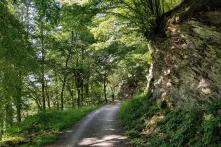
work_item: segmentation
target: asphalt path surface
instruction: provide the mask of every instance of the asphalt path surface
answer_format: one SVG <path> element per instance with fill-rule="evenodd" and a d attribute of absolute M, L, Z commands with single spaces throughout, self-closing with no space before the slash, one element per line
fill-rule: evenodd
<path fill-rule="evenodd" d="M 99 147 L 130 147 L 132 146 L 128 143 L 128 139 L 124 134 L 124 132 L 120 123 L 117 116 L 117 112 L 118 112 L 120 107 L 120 103 L 118 102 L 119 103 L 109 104 L 104 106 L 91 113 L 84 118 L 78 123 L 71 128 L 66 130 L 59 138 L 58 141 L 53 144 L 46 146 L 49 147 L 94 147 L 92 146 Z"/>

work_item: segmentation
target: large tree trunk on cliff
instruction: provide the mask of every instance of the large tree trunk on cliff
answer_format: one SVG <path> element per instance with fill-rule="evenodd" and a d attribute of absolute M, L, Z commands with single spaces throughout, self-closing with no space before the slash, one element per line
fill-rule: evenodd
<path fill-rule="evenodd" d="M 220 8 L 221 6 L 221 1 L 219 0 L 183 0 L 180 4 L 173 9 L 169 11 L 158 17 L 157 17 L 156 21 L 156 25 L 155 30 L 154 32 L 158 35 L 163 36 L 165 36 L 166 27 L 169 19 L 170 19 L 175 16 L 179 16 L 179 22 L 182 22 L 187 19 L 192 17 L 193 15 L 202 10 L 209 9 Z"/>

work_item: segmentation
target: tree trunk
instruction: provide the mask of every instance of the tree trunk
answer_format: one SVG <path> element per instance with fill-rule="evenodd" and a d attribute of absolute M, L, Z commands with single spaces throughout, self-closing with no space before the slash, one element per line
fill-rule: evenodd
<path fill-rule="evenodd" d="M 62 86 L 60 100 L 61 98 L 61 110 L 63 110 L 64 106 L 64 98 L 63 94 L 64 96 L 64 91 L 66 83 L 66 76 L 65 74 L 63 81 Z"/>
<path fill-rule="evenodd" d="M 6 122 L 5 120 L 6 124 L 5 127 L 6 125 L 6 132 L 8 127 L 9 129 L 13 124 L 13 113 L 12 102 L 8 102 L 6 105 L 5 109 L 6 111 Z"/>
<path fill-rule="evenodd" d="M 55 105 L 54 105 L 58 111 L 60 109 L 59 106 L 60 108 L 59 102 L 60 100 L 59 93 L 60 95 L 59 90 L 57 87 L 55 89 Z M 56 76 L 55 81 L 56 85 L 58 84 L 58 76 L 56 71 L 55 73 L 55 78 Z"/>
<path fill-rule="evenodd" d="M 182 2 L 173 9 L 157 17 L 156 22 L 156 26 L 154 30 L 155 34 L 154 35 L 162 36 L 165 37 L 165 30 L 167 25 L 167 21 L 175 15 L 178 15 L 180 20 L 178 21 L 181 22 L 187 19 L 192 17 L 194 15 L 199 15 L 195 12 L 198 12 L 204 9 L 210 10 L 212 7 L 212 9 L 219 8 L 221 7 L 221 1 L 219 0 L 183 0 Z"/>
<path fill-rule="evenodd" d="M 78 109 L 81 105 L 81 101 L 80 92 L 81 94 L 80 88 L 77 88 L 77 103 Z"/>
<path fill-rule="evenodd" d="M 71 97 L 72 103 L 71 104 L 74 109 L 75 105 L 74 93 L 72 89 L 72 87 L 73 85 L 69 83 L 67 83 L 67 90 L 68 90 Z M 72 81 L 71 80 L 71 82 L 72 82 Z"/>
<path fill-rule="evenodd" d="M 85 88 L 84 87 L 85 91 L 85 96 L 88 97 L 89 97 L 89 79 L 88 77 L 87 81 L 84 86 Z"/>
<path fill-rule="evenodd" d="M 47 104 L 49 109 L 51 109 L 51 107 L 50 96 L 48 91 L 48 87 L 47 82 L 45 86 L 46 86 L 45 89 L 46 94 L 45 92 L 47 99 Z"/>
<path fill-rule="evenodd" d="M 83 106 L 84 96 L 84 80 L 82 75 L 81 78 L 81 85 L 80 83 L 81 87 L 80 89 L 81 93 L 81 103 Z"/>
<path fill-rule="evenodd" d="M 0 118 L 0 141 L 1 141 L 4 134 L 4 117 L 5 113 L 3 109 L 3 106 L 0 106 L 0 111 L 1 109 L 0 114 L 0 116 L 3 116 L 1 117 Z"/>
<path fill-rule="evenodd" d="M 22 101 L 22 83 L 23 85 L 22 80 L 22 74 L 19 70 L 19 73 L 15 76 L 17 76 L 17 82 L 15 84 L 16 94 L 12 97 L 14 97 L 14 102 L 16 109 L 16 116 L 17 122 L 21 122 L 21 117 Z"/>
<path fill-rule="evenodd" d="M 41 31 L 41 55 L 42 53 L 41 57 L 42 55 L 41 60 L 42 60 L 41 63 L 42 61 L 41 66 L 41 86 L 42 92 L 41 90 L 42 94 L 42 99 L 43 111 L 46 111 L 46 105 L 45 90 L 45 55 L 44 40 L 44 32 L 43 27 L 43 23 L 41 20 L 41 29 L 40 27 Z"/>
<path fill-rule="evenodd" d="M 81 103 L 81 85 L 80 84 L 81 80 L 80 76 L 79 69 L 76 69 L 75 74 L 75 84 L 77 91 L 76 90 L 77 100 L 77 106 L 80 107 Z M 78 63 L 78 61 L 76 67 L 80 66 L 78 64 Z"/>
<path fill-rule="evenodd" d="M 85 69 L 81 70 L 81 79 L 80 83 L 81 89 L 81 104 L 83 104 L 84 98 L 84 80 L 85 74 L 84 70 Z M 85 64 L 84 63 L 84 49 L 85 48 L 81 47 L 81 65 Z"/>
<path fill-rule="evenodd" d="M 68 50 L 68 54 L 65 62 L 65 68 L 63 80 L 61 92 L 61 98 L 60 96 L 61 100 L 61 110 L 63 110 L 64 106 L 64 92 L 65 88 L 68 75 L 68 70 L 67 72 L 68 68 L 68 65 L 69 61 L 71 58 L 72 50 L 72 46 L 74 39 L 74 34 L 72 30 L 71 35 L 71 46 Z"/>
<path fill-rule="evenodd" d="M 43 111 L 42 105 L 40 101 L 36 98 L 34 98 L 34 100 L 37 106 L 39 112 L 42 111 Z"/>
<path fill-rule="evenodd" d="M 2 140 L 3 134 L 3 117 L 1 117 L 0 120 L 0 142 Z M 0 112 L 0 116 L 4 116 L 2 112 L 2 109 Z"/>
<path fill-rule="evenodd" d="M 22 120 L 21 115 L 22 102 L 21 97 L 21 88 L 17 89 L 18 91 L 18 93 L 16 99 L 16 114 L 17 122 L 21 122 L 21 118 Z"/>
<path fill-rule="evenodd" d="M 107 85 L 107 73 L 105 69 L 104 77 L 103 86 L 104 94 L 105 102 L 108 103 L 107 96 L 107 89 L 106 91 Z"/>
<path fill-rule="evenodd" d="M 75 106 L 75 101 L 73 92 L 72 90 L 70 94 L 71 94 L 72 106 L 73 109 Z"/>

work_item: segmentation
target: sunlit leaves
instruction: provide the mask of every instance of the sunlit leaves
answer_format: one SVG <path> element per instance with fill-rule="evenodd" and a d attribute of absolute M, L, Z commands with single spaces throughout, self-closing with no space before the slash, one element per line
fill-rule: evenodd
<path fill-rule="evenodd" d="M 146 38 L 149 38 L 152 34 L 157 24 L 158 19 L 164 14 L 164 12 L 168 11 L 178 4 L 180 0 L 133 0 L 106 0 L 104 1 L 97 1 L 97 5 L 100 9 L 100 13 L 103 13 L 109 15 L 113 15 L 122 19 L 126 20 L 132 25 L 138 29 Z"/>
<path fill-rule="evenodd" d="M 82 5 L 84 5 L 88 3 L 90 1 L 88 0 L 59 0 L 62 4 L 69 5 L 77 4 Z"/>

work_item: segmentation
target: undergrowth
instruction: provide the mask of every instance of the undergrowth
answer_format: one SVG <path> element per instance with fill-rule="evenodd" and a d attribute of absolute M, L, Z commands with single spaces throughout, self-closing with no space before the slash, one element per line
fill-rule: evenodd
<path fill-rule="evenodd" d="M 43 113 L 44 112 L 31 116 L 27 117 L 26 119 L 17 126 L 10 129 L 4 141 L 0 142 L 0 146 L 41 146 L 45 144 L 51 143 L 55 141 L 60 133 L 62 133 L 62 130 L 66 129 L 74 124 L 87 114 L 92 111 L 97 107 L 92 106 L 90 107 L 85 107 L 77 109 L 70 109 L 63 111 L 55 111 Z"/>
<path fill-rule="evenodd" d="M 205 146 L 205 147 L 209 146 L 213 147 L 217 146 L 221 146 L 221 102 L 215 102 L 212 104 L 203 104 L 201 108 L 178 109 L 162 109 L 156 101 L 151 101 L 149 97 L 144 95 L 139 95 L 141 96 L 137 96 L 131 100 L 123 103 L 119 112 L 119 116 L 123 124 L 127 130 L 128 134 L 131 138 L 133 145 L 139 147 L 156 147 L 160 146 L 165 147 L 191 146 L 196 147 Z"/>

